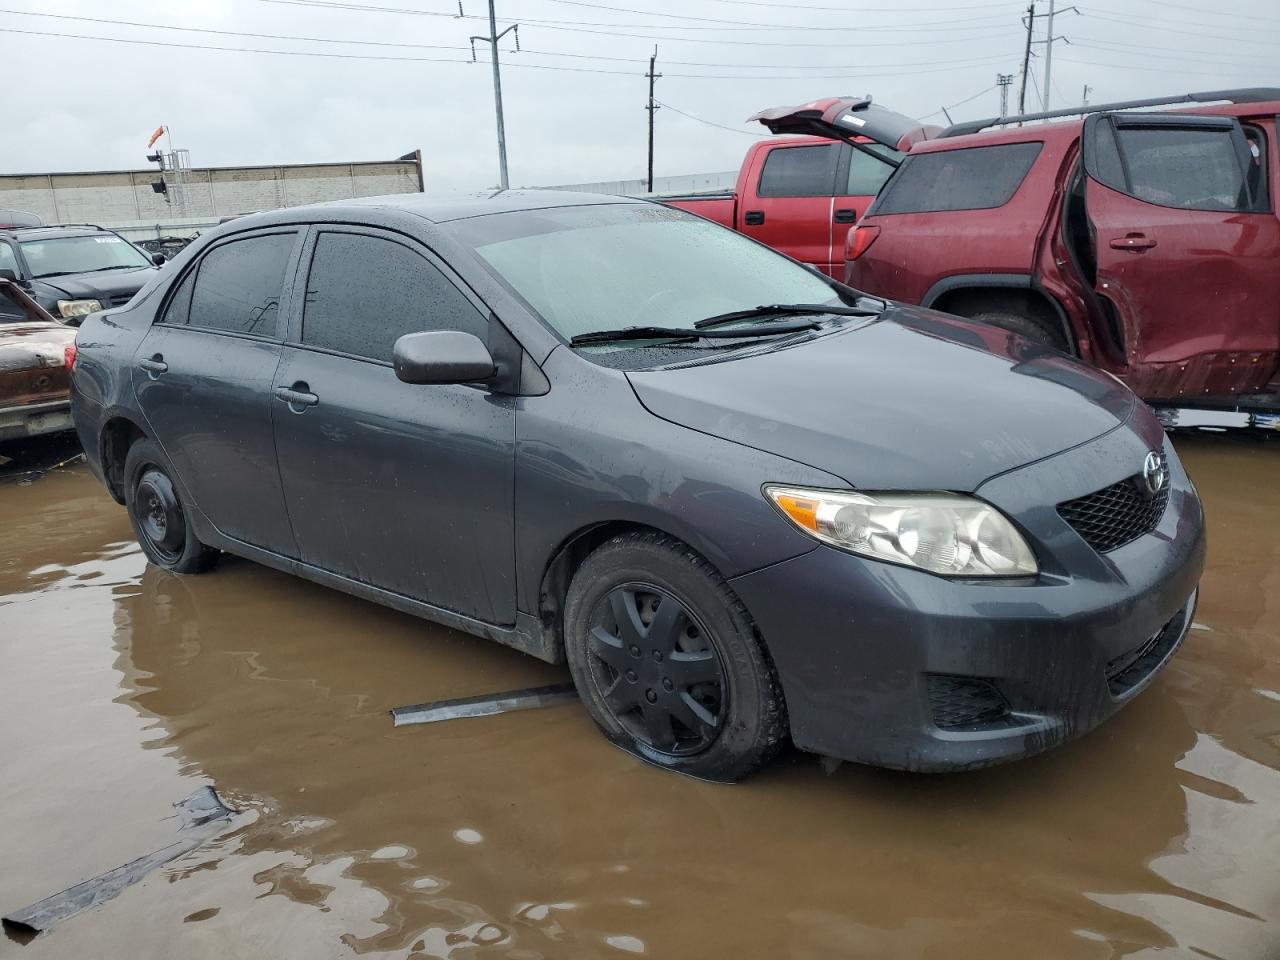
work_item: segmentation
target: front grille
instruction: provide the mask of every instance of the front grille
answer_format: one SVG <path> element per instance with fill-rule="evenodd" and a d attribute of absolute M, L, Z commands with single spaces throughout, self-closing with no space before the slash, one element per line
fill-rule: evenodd
<path fill-rule="evenodd" d="M 1088 543 L 1099 552 L 1107 552 L 1131 542 L 1153 530 L 1163 515 L 1168 503 L 1168 485 L 1153 496 L 1146 493 L 1141 476 L 1134 476 L 1088 495 L 1058 504 L 1059 515 Z"/>
<path fill-rule="evenodd" d="M 1120 696 L 1142 681 L 1166 658 L 1183 634 L 1187 610 L 1182 610 L 1158 631 L 1138 646 L 1108 662 L 1106 669 L 1107 683 L 1112 696 Z"/>
<path fill-rule="evenodd" d="M 998 689 L 988 680 L 971 677 L 929 674 L 927 678 L 929 701 L 934 725 L 943 729 L 979 726 L 1006 725 L 1011 718 L 1008 702 Z"/>

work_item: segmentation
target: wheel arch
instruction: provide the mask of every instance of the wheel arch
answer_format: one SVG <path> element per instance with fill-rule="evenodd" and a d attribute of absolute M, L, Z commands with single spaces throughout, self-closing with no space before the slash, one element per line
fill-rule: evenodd
<path fill-rule="evenodd" d="M 991 309 L 1006 309 L 1024 314 L 1061 333 L 1074 356 L 1080 356 L 1078 340 L 1061 304 L 1039 286 L 1031 276 L 1020 274 L 970 274 L 943 278 L 930 287 L 921 301 L 922 306 L 962 316 L 969 316 Z"/>
<path fill-rule="evenodd" d="M 150 435 L 130 417 L 120 414 L 114 414 L 105 421 L 99 436 L 99 456 L 104 480 L 111 496 L 121 505 L 125 503 L 124 480 L 124 464 L 130 447 L 140 439 L 150 439 Z"/>

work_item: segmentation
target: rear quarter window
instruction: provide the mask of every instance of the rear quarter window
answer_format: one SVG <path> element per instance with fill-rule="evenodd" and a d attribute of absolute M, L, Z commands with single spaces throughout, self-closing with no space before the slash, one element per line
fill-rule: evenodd
<path fill-rule="evenodd" d="M 908 156 L 867 214 L 894 214 L 999 208 L 1009 201 L 1025 178 L 1042 147 L 1041 141 L 943 151 Z"/>

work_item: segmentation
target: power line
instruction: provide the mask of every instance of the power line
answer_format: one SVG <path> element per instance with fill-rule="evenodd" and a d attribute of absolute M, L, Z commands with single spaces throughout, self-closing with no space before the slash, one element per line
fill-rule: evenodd
<path fill-rule="evenodd" d="M 1276 40 L 1262 40 L 1249 37 L 1205 33 L 1200 30 L 1182 30 L 1155 22 L 1147 22 L 1120 18 L 1096 12 L 1090 8 L 1084 8 L 1084 12 L 1092 19 L 1124 25 L 1141 27 L 1145 30 L 1154 30 L 1163 32 L 1196 37 L 1200 39 L 1210 39 L 1221 40 L 1233 43 L 1242 43 L 1261 44 L 1274 47 Z M 1203 24 L 1203 26 L 1210 26 L 1220 29 L 1226 28 L 1221 24 Z M 1189 21 L 1179 21 L 1189 26 L 1197 25 Z M 1254 28 L 1248 28 L 1252 33 Z"/>
<path fill-rule="evenodd" d="M 45 18 L 149 29 L 247 38 L 410 49 L 440 49 L 465 51 L 473 48 L 459 45 L 441 45 L 403 42 L 356 40 L 352 39 L 286 34 L 276 34 L 195 27 L 107 18 L 25 11 L 0 8 L 0 14 Z M 671 65 L 719 68 L 748 68 L 758 70 L 792 69 L 801 70 L 830 69 L 827 65 L 803 64 L 764 64 L 754 61 L 737 63 L 667 60 Z M 516 51 L 524 55 L 571 58 L 644 65 L 645 59 L 553 51 L 524 49 Z M 989 58 L 950 60 L 932 60 L 917 62 L 894 62 L 893 67 L 915 67 L 961 65 L 966 66 L 984 64 Z"/>
<path fill-rule="evenodd" d="M 311 57 L 346 60 L 392 62 L 427 62 L 473 64 L 473 60 L 468 59 L 335 53 L 314 51 L 297 51 L 244 47 L 237 47 L 113 37 L 0 27 L 0 33 L 136 45 L 161 48 L 186 49 L 299 57 Z M 699 74 L 680 73 L 666 75 L 688 79 L 721 80 L 727 79 L 756 81 L 802 80 L 811 82 L 817 80 L 845 81 L 865 78 L 894 76 L 899 74 L 854 74 L 789 76 L 750 74 Z M 523 69 L 533 69 L 618 76 L 636 76 L 634 71 L 528 63 L 508 60 L 508 66 Z M 926 69 L 911 70 L 912 75 L 926 73 L 949 72 L 950 68 L 932 70 Z M 995 58 L 990 62 L 996 62 L 1004 58 Z"/>
<path fill-rule="evenodd" d="M 963 28 L 953 26 L 980 20 L 1000 19 L 994 14 L 921 24 L 861 25 L 854 27 L 843 27 L 827 25 L 768 23 L 698 16 L 607 5 L 583 0 L 547 0 L 549 2 L 600 10 L 700 23 L 724 25 L 741 30 L 761 29 L 814 31 L 829 32 L 833 30 L 855 31 L 859 32 L 932 29 L 990 29 L 990 24 Z M 713 27 L 694 27 L 683 24 L 658 24 L 654 25 L 627 25 L 648 28 L 679 27 L 683 29 L 718 29 Z M 596 22 L 576 25 L 614 26 L 614 24 Z M 573 21 L 545 20 L 546 23 L 560 22 L 577 23 Z"/>
<path fill-rule="evenodd" d="M 769 134 L 743 130 L 738 129 L 708 120 L 686 112 L 662 101 L 655 101 L 662 107 L 682 116 L 700 123 L 723 130 L 757 138 L 770 136 Z"/>
<path fill-rule="evenodd" d="M 927 120 L 940 114 L 947 115 L 949 111 L 979 98 L 997 89 L 998 84 L 988 87 L 956 103 L 952 104 L 919 118 L 921 120 Z"/>
<path fill-rule="evenodd" d="M 885 7 L 866 7 L 859 5 L 855 7 L 839 6 L 826 6 L 803 4 L 794 4 L 787 2 L 769 2 L 769 0 L 710 0 L 717 3 L 748 6 L 791 9 L 798 9 L 855 14 L 871 12 L 889 12 L 904 13 L 927 12 L 952 12 L 958 10 L 966 10 L 1007 8 L 1011 5 L 1007 3 L 988 3 L 964 6 L 933 7 L 921 8 Z"/>
<path fill-rule="evenodd" d="M 548 20 L 523 18 L 522 22 L 551 30 L 654 41 L 658 41 L 763 47 L 798 47 L 835 49 L 848 52 L 849 42 L 827 43 L 808 43 L 788 41 L 738 40 L 703 37 L 669 36 L 624 31 L 638 29 L 643 30 L 664 29 L 656 25 L 606 24 L 586 21 Z M 329 0 L 255 0 L 262 3 L 367 13 L 380 13 L 460 19 L 456 14 Z M 887 42 L 858 41 L 859 48 L 917 46 L 973 42 L 962 37 L 949 36 L 941 39 L 916 39 Z M 859 31 L 857 27 L 830 27 L 822 29 L 823 33 Z M 1005 39 L 1000 35 L 989 34 L 982 39 L 993 40 Z M 922 28 L 916 27 L 904 28 L 916 32 Z M 681 25 L 680 29 L 696 29 Z M 708 28 L 722 31 L 726 28 Z M 461 19 L 472 19 L 469 15 Z"/>

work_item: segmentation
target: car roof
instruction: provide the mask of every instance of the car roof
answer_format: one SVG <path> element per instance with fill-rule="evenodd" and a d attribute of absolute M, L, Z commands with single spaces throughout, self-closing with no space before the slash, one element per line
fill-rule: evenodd
<path fill-rule="evenodd" d="M 1023 125 L 1002 127 L 994 126 L 976 132 L 933 139 L 917 143 L 911 150 L 912 154 L 943 151 L 987 145 L 1027 142 L 1052 142 L 1069 141 L 1079 135 L 1085 119 L 1082 114 L 1068 118 L 1047 122 L 1035 121 Z M 1199 115 L 1254 116 L 1267 116 L 1280 112 L 1280 102 L 1264 101 L 1170 107 L 1132 111 L 1104 111 L 1120 113 L 1146 113 Z"/>
<path fill-rule="evenodd" d="M 89 225 L 69 225 L 65 226 L 19 227 L 0 230 L 0 233 L 8 234 L 19 241 L 90 236 L 112 232 L 102 228 Z"/>
<path fill-rule="evenodd" d="M 321 221 L 341 218 L 342 210 L 354 207 L 391 208 L 421 217 L 435 224 L 493 214 L 591 205 L 641 203 L 645 201 L 620 196 L 552 190 L 517 189 L 447 195 L 405 194 L 355 198 L 280 210 L 294 217 Z M 251 215 L 243 219 L 256 219 L 259 215 Z"/>

